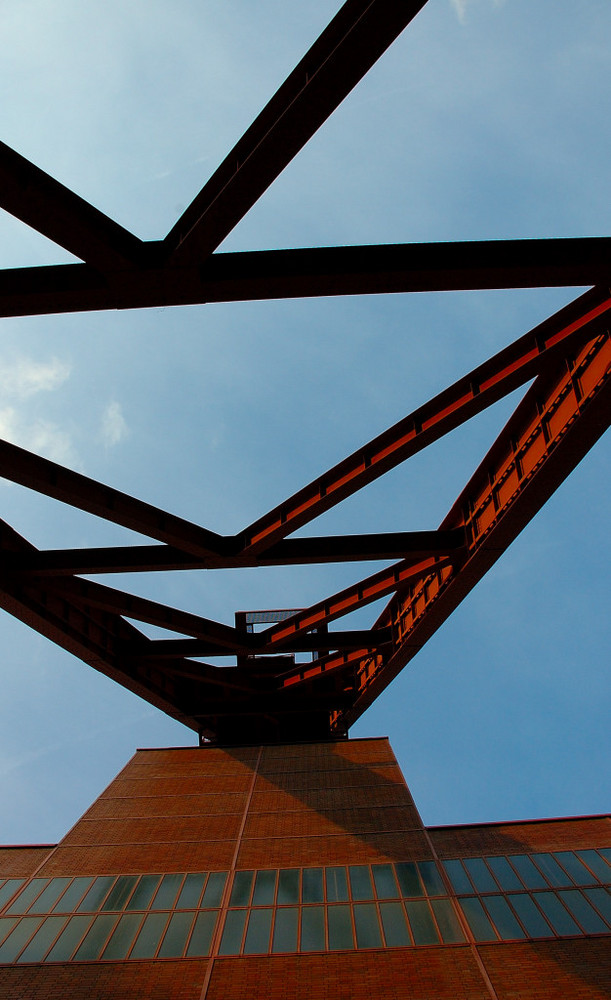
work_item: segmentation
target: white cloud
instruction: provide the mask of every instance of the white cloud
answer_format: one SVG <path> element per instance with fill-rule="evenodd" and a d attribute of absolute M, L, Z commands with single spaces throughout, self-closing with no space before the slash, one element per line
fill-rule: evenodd
<path fill-rule="evenodd" d="M 117 401 L 113 401 L 108 404 L 102 418 L 101 433 L 101 437 L 103 442 L 106 447 L 111 447 L 119 443 L 126 435 L 128 430 L 126 422 L 123 415 L 121 406 Z"/>
<path fill-rule="evenodd" d="M 450 0 L 451 4 L 454 8 L 461 23 L 465 23 L 467 11 L 467 8 L 472 5 L 472 0 Z M 491 0 L 491 1 L 495 7 L 500 7 L 504 0 Z"/>
<path fill-rule="evenodd" d="M 35 453 L 45 456 L 53 461 L 76 469 L 80 468 L 80 461 L 73 446 L 70 435 L 52 422 L 39 418 L 29 425 L 24 421 L 14 408 L 9 406 L 0 410 L 0 438 L 6 440 Z"/>
<path fill-rule="evenodd" d="M 42 391 L 50 391 L 58 388 L 70 377 L 71 367 L 67 362 L 54 358 L 47 362 L 39 362 L 22 355 L 11 362 L 0 362 L 0 392 L 4 396 L 20 399 L 25 399 Z"/>

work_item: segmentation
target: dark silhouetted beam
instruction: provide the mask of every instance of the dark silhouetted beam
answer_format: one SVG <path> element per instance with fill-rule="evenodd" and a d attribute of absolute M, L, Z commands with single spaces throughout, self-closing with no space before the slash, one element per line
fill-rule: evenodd
<path fill-rule="evenodd" d="M 603 284 L 611 279 L 611 239 L 590 238 L 381 245 L 276 250 L 235 253 L 215 253 L 200 266 L 170 267 L 153 266 L 128 272 L 107 270 L 104 276 L 84 263 L 0 270 L 0 316 L 12 316 L 302 297 L 524 287 L 561 287 Z M 146 255 L 153 261 L 159 249 L 155 242 L 146 244 Z"/>
<path fill-rule="evenodd" d="M 334 650 L 376 648 L 391 642 L 391 628 L 382 629 L 342 631 L 323 633 L 298 633 L 294 639 L 283 642 L 282 653 L 306 652 L 322 650 Z M 140 644 L 125 645 L 121 647 L 121 655 L 127 658 L 142 659 L 172 659 L 182 657 L 196 657 L 233 655 L 233 651 L 218 644 L 196 639 L 171 639 L 167 640 L 150 640 L 144 649 Z M 272 647 L 266 644 L 256 647 L 256 656 L 264 655 L 272 651 Z M 250 661 L 246 661 L 244 669 L 250 667 Z M 251 662 L 256 668 L 256 659 Z"/>
<path fill-rule="evenodd" d="M 606 315 L 611 308 L 610 290 L 605 287 L 591 290 L 488 360 L 320 477 L 249 527 L 244 533 L 253 550 L 261 552 L 310 521 L 486 408 L 539 373 L 545 364 L 577 337 L 591 336 L 607 322 Z"/>
<path fill-rule="evenodd" d="M 0 142 L 0 206 L 8 212 L 82 260 L 103 271 L 122 269 L 144 261 L 145 244 L 132 234 L 5 144 Z"/>
<path fill-rule="evenodd" d="M 167 254 L 180 263 L 200 261 L 217 247 L 275 179 L 425 4 L 427 0 L 348 0 L 343 6 L 231 151 L 166 237 Z"/>

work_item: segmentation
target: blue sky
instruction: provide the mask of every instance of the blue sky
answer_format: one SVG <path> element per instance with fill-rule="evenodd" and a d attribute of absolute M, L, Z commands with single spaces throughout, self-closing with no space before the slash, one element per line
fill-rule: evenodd
<path fill-rule="evenodd" d="M 540 289 L 257 303 L 5 320 L 0 348 L 0 435 L 120 489 L 222 533 L 234 533 L 578 294 L 582 289 Z M 432 0 L 225 241 L 224 250 L 341 244 L 607 235 L 611 8 L 607 0 Z M 608 808 L 609 772 L 608 472 L 611 442 L 606 436 L 460 608 L 353 729 L 353 736 L 388 735 L 426 822 L 432 824 L 602 812 Z M 1 139 L 142 238 L 162 237 L 337 9 L 335 0 L 288 5 L 277 0 L 129 0 L 5 0 L 0 17 L 3 38 Z M 4 614 L 0 618 L 0 843 L 55 841 L 67 830 L 138 746 L 192 744 L 194 735 Z M 309 526 L 310 534 L 436 528 L 520 395 L 503 402 Z M 372 570 L 350 565 L 126 579 L 136 592 L 231 623 L 236 609 L 307 605 Z M 122 544 L 135 536 L 0 480 L 1 516 L 40 547 Z M 66 262 L 70 256 L 5 214 L 0 217 L 0 267 Z M 376 606 L 361 618 L 368 625 L 377 616 Z"/>

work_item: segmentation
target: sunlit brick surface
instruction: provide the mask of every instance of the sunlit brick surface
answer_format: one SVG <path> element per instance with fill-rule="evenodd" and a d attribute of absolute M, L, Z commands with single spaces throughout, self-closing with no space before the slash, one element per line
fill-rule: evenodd
<path fill-rule="evenodd" d="M 49 846 L 23 847 L 0 848 L 0 872 L 2 876 L 7 877 L 30 876 L 42 864 L 53 848 Z"/>

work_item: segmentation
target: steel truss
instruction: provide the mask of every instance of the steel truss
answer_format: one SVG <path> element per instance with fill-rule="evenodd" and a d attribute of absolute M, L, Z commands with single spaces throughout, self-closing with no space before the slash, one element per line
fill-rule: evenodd
<path fill-rule="evenodd" d="M 207 738 L 234 742 L 343 735 L 470 591 L 606 429 L 611 419 L 611 294 L 607 285 L 611 260 L 611 239 L 576 239 L 322 248 L 215 254 L 220 243 L 421 8 L 427 0 L 348 0 L 163 240 L 143 242 L 5 145 L 0 144 L 0 206 L 81 259 L 83 263 L 0 271 L 0 315 L 9 316 L 275 298 L 391 292 L 584 285 L 595 286 L 236 535 L 223 537 L 8 443 L 0 442 L 3 477 L 152 539 L 149 545 L 40 551 L 0 521 L 0 605 L 45 636 Z M 532 386 L 437 530 L 292 539 L 294 532 L 528 381 Z M 230 626 L 84 579 L 82 575 L 361 561 L 390 560 L 393 565 L 256 633 Z M 388 594 L 390 601 L 370 630 L 328 631 L 329 623 Z M 168 628 L 184 637 L 153 641 L 126 619 Z M 219 668 L 195 658 L 231 656 L 233 663 Z M 314 651 L 313 662 L 295 663 L 295 652 Z"/>

